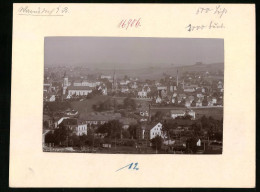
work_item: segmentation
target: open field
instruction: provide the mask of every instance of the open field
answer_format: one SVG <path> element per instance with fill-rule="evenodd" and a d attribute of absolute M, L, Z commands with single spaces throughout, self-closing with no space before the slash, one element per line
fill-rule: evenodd
<path fill-rule="evenodd" d="M 138 104 L 147 103 L 151 101 L 152 99 L 138 98 L 131 98 L 136 102 L 137 106 Z M 114 97 L 112 98 L 116 100 L 118 104 L 123 104 L 124 100 L 126 97 Z"/>
<path fill-rule="evenodd" d="M 83 117 L 83 118 L 88 114 L 94 111 L 92 107 L 94 105 L 106 100 L 107 98 L 113 99 L 112 97 L 108 96 L 95 96 L 95 97 L 81 101 L 72 101 L 70 105 L 74 109 L 78 111 L 79 111 L 81 117 Z M 207 107 L 203 108 L 192 108 L 192 110 L 194 110 L 196 114 L 196 119 L 201 117 L 204 115 L 208 117 L 211 116 L 215 119 L 219 120 L 223 118 L 223 107 Z M 161 107 L 157 106 L 159 107 L 152 107 L 151 110 L 151 115 L 154 115 L 157 111 L 161 111 L 165 113 L 170 113 L 170 111 L 174 109 L 187 110 L 187 108 L 183 107 Z M 117 97 L 115 98 L 118 104 L 123 104 L 123 99 L 124 101 L 125 97 Z M 135 100 L 137 104 L 146 102 L 148 101 L 136 100 Z"/>
<path fill-rule="evenodd" d="M 94 105 L 99 103 L 100 102 L 104 101 L 109 98 L 111 98 L 110 96 L 106 96 L 100 95 L 101 96 L 96 96 L 90 99 L 86 99 L 82 101 L 72 101 L 71 103 L 71 107 L 76 110 L 79 111 L 80 115 L 80 117 L 83 117 L 84 118 L 87 114 L 92 112 L 94 111 L 92 107 Z"/>

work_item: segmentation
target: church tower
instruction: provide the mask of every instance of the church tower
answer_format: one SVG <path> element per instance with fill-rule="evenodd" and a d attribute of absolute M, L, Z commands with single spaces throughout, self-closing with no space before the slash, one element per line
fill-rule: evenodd
<path fill-rule="evenodd" d="M 116 78 L 115 69 L 114 70 L 113 79 L 112 88 L 112 92 L 117 92 L 117 82 Z"/>

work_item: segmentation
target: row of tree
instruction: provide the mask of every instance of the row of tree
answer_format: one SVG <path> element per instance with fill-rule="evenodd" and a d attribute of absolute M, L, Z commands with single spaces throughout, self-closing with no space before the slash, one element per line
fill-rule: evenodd
<path fill-rule="evenodd" d="M 140 124 L 130 125 L 128 129 L 123 129 L 121 123 L 117 120 L 112 120 L 108 122 L 101 125 L 94 129 L 88 129 L 88 135 L 79 136 L 75 135 L 72 130 L 67 127 L 63 125 L 53 131 L 53 132 L 46 135 L 45 140 L 46 143 L 54 143 L 55 146 L 80 146 L 84 145 L 89 146 L 98 145 L 102 142 L 106 141 L 111 143 L 112 141 L 116 142 L 119 140 L 142 140 L 142 130 Z M 204 138 L 217 140 L 222 141 L 223 125 L 223 120 L 217 120 L 210 117 L 203 116 L 203 117 L 191 124 L 189 130 L 185 131 L 185 130 L 178 131 L 176 136 L 176 131 L 180 126 L 177 121 L 173 120 L 163 121 L 162 126 L 162 130 L 168 140 L 175 140 L 176 138 L 180 138 L 184 136 L 188 138 L 186 142 L 192 142 L 188 144 L 193 147 L 194 141 L 198 138 Z M 160 149 L 161 144 L 156 142 L 162 141 L 157 139 L 155 140 L 151 140 L 152 144 Z M 102 139 L 94 135 L 103 135 Z"/>

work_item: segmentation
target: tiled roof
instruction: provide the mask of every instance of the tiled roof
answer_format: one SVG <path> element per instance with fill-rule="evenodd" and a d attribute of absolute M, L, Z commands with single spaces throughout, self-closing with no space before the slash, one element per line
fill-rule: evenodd
<path fill-rule="evenodd" d="M 142 129 L 150 130 L 151 129 L 157 125 L 157 124 L 161 122 L 153 122 L 149 124 L 142 125 Z"/>

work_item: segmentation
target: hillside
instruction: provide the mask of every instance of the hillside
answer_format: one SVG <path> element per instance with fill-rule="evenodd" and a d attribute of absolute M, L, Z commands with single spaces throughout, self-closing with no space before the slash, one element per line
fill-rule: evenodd
<path fill-rule="evenodd" d="M 144 68 L 136 69 L 122 69 L 116 70 L 116 73 L 117 77 L 121 78 L 126 75 L 130 76 L 134 76 L 137 77 L 142 80 L 148 79 L 152 80 L 155 79 L 162 78 L 164 73 L 165 74 L 175 76 L 177 73 L 177 68 L 180 75 L 185 72 L 207 71 L 212 72 L 216 72 L 220 70 L 224 71 L 224 63 L 214 63 L 212 64 L 197 64 L 185 66 L 165 67 L 159 67 L 161 66 L 155 67 Z M 106 74 L 110 74 L 109 75 L 113 74 L 113 69 L 96 69 L 91 72 Z"/>

